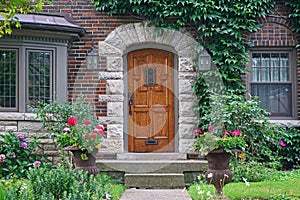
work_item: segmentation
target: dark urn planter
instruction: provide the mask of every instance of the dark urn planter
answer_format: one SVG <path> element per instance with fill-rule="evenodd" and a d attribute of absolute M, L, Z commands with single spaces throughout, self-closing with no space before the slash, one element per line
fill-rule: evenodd
<path fill-rule="evenodd" d="M 72 153 L 74 157 L 74 161 L 75 167 L 74 171 L 76 172 L 79 170 L 87 171 L 89 175 L 93 175 L 96 176 L 101 171 L 97 168 L 96 163 L 96 155 L 98 150 L 95 148 L 92 153 L 87 153 L 87 160 L 83 160 L 81 157 L 82 154 L 87 152 L 83 151 L 82 150 L 75 146 L 71 146 L 67 147 L 64 147 L 63 150 L 72 152 Z"/>
<path fill-rule="evenodd" d="M 215 197 L 214 199 L 229 199 L 223 195 L 223 187 L 228 183 L 232 181 L 233 173 L 230 171 L 229 166 L 230 158 L 231 154 L 226 152 L 222 149 L 216 149 L 214 150 L 209 152 L 206 157 L 208 162 L 208 170 L 205 175 L 208 183 L 213 184 L 216 190 Z"/>

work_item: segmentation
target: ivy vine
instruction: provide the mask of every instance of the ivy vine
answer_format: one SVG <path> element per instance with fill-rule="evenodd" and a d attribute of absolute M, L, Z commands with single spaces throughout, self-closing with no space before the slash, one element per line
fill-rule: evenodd
<path fill-rule="evenodd" d="M 223 91 L 230 91 L 240 95 L 246 91 L 243 82 L 242 73 L 246 72 L 245 66 L 248 56 L 248 49 L 251 45 L 246 41 L 244 36 L 249 33 L 258 31 L 261 28 L 259 18 L 265 18 L 268 13 L 273 13 L 276 0 L 180 0 L 91 0 L 97 9 L 106 12 L 111 15 L 120 14 L 130 15 L 137 18 L 150 20 L 151 24 L 163 27 L 178 28 L 184 28 L 189 30 L 199 42 L 211 55 L 218 71 L 212 71 L 200 74 L 194 83 L 193 87 L 193 91 L 198 97 L 198 105 L 197 110 L 200 117 L 209 111 L 210 106 L 209 97 L 211 90 L 205 80 L 209 76 L 212 78 L 218 78 L 222 79 L 223 85 L 218 85 L 213 87 Z M 293 0 L 283 0 L 290 7 L 289 18 L 295 27 L 295 31 L 300 31 L 300 2 Z"/>

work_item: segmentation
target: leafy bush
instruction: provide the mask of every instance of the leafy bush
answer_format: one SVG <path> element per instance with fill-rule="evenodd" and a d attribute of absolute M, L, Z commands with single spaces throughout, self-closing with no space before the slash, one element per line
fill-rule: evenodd
<path fill-rule="evenodd" d="M 9 179 L 14 176 L 21 178 L 26 176 L 26 173 L 30 167 L 32 167 L 34 162 L 42 160 L 46 161 L 47 159 L 46 155 L 43 155 L 37 152 L 44 149 L 39 146 L 40 142 L 37 137 L 33 137 L 30 141 L 26 139 L 24 134 L 8 133 L 9 134 L 0 135 L 0 177 L 5 177 L 3 178 Z"/>
<path fill-rule="evenodd" d="M 275 169 L 269 168 L 267 167 L 262 163 L 254 161 L 243 161 L 237 164 L 231 164 L 231 169 L 234 175 L 233 176 L 233 182 L 243 182 L 243 178 L 244 178 L 249 182 L 258 182 L 266 180 L 266 177 L 268 177 L 268 173 L 269 174 L 275 171 Z"/>
<path fill-rule="evenodd" d="M 85 200 L 102 199 L 111 196 L 111 192 L 113 188 L 113 185 L 109 177 L 104 175 L 99 174 L 95 177 L 91 175 L 92 176 L 88 176 L 84 171 L 79 171 L 76 173 L 73 171 L 70 165 L 68 166 L 58 165 L 56 169 L 49 170 L 43 167 L 36 167 L 28 172 L 28 178 L 31 182 L 31 186 L 36 199 L 43 200 L 56 200 L 61 199 L 68 200 L 72 200 L 76 199 L 81 200 Z"/>
<path fill-rule="evenodd" d="M 49 132 L 50 136 L 54 136 L 62 132 L 66 125 L 66 123 L 71 115 L 74 114 L 73 108 L 71 103 L 67 102 L 61 103 L 54 101 L 51 103 L 46 103 L 40 102 L 36 105 L 29 105 L 29 106 L 37 116 L 38 118 L 46 129 Z"/>
<path fill-rule="evenodd" d="M 1 195 L 0 194 L 0 199 L 3 200 L 15 199 L 29 200 L 33 200 L 34 198 L 33 192 L 30 183 L 30 181 L 25 179 L 18 179 L 15 177 L 11 180 L 0 180 L 0 188 L 2 187 L 5 189 L 6 193 L 6 197 L 1 199 Z"/>
<path fill-rule="evenodd" d="M 3 186 L 0 184 L 0 199 L 3 200 L 7 199 L 7 194 Z"/>
<path fill-rule="evenodd" d="M 246 138 L 248 145 L 247 153 L 249 159 L 259 162 L 276 164 L 272 167 L 283 169 L 293 169 L 298 167 L 300 163 L 300 134 L 298 129 L 294 128 L 283 127 L 278 125 L 272 124 L 266 120 L 255 124 L 252 124 L 247 127 L 251 136 Z"/>
<path fill-rule="evenodd" d="M 281 147 L 278 151 L 278 153 L 281 159 L 282 166 L 286 169 L 294 169 L 300 167 L 300 133 L 299 129 L 293 128 L 287 128 L 281 127 L 280 130 L 282 140 L 287 145 L 283 147 Z"/>

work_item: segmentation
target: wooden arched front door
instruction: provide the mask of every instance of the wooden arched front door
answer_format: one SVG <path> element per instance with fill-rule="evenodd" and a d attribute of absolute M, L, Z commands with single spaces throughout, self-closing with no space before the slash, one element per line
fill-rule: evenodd
<path fill-rule="evenodd" d="M 128 152 L 174 152 L 174 68 L 174 59 L 173 54 L 167 51 L 152 49 L 144 49 L 131 52 L 128 55 L 128 137 Z"/>

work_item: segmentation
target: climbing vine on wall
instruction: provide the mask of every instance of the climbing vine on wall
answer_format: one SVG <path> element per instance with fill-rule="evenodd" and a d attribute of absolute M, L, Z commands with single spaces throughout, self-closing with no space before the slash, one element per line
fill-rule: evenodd
<path fill-rule="evenodd" d="M 212 56 L 214 64 L 218 70 L 200 74 L 194 83 L 193 87 L 193 91 L 198 97 L 198 111 L 201 116 L 209 111 L 209 94 L 211 90 L 208 86 L 205 80 L 208 77 L 221 79 L 223 84 L 213 87 L 225 91 L 232 91 L 238 94 L 245 92 L 241 74 L 246 71 L 245 66 L 248 56 L 248 48 L 251 44 L 246 41 L 244 36 L 250 32 L 254 32 L 260 29 L 260 25 L 258 19 L 266 17 L 268 13 L 273 12 L 275 0 L 179 0 L 91 0 L 97 9 L 107 12 L 111 15 L 118 14 L 126 14 L 141 19 L 147 19 L 154 25 L 163 27 L 182 28 L 188 29 L 193 34 L 200 44 L 204 46 Z M 291 9 L 290 20 L 299 27 L 294 30 L 300 31 L 300 2 L 292 0 L 284 0 Z"/>

